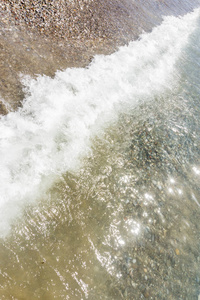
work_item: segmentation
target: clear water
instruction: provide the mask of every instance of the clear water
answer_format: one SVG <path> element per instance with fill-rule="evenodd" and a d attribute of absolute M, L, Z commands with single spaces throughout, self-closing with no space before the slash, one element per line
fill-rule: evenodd
<path fill-rule="evenodd" d="M 0 127 L 0 150 L 1 156 L 0 193 L 1 197 L 0 226 L 1 239 L 0 248 L 0 299 L 197 299 L 200 292 L 200 206 L 199 187 L 200 165 L 199 157 L 200 135 L 200 108 L 199 104 L 200 88 L 200 13 L 196 11 L 181 18 L 167 17 L 161 25 L 148 34 L 143 34 L 139 40 L 131 43 L 110 56 L 97 56 L 87 69 L 68 69 L 63 72 L 58 72 L 55 78 L 39 77 L 36 81 L 29 78 L 23 79 L 27 87 L 27 97 L 19 110 L 1 118 Z"/>

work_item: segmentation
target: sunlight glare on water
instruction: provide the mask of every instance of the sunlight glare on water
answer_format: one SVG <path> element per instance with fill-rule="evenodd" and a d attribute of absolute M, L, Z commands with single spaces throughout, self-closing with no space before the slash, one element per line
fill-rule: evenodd
<path fill-rule="evenodd" d="M 161 25 L 148 34 L 143 34 L 138 41 L 132 42 L 110 56 L 97 56 L 87 69 L 71 69 L 57 73 L 55 78 L 40 77 L 36 80 L 24 79 L 27 84 L 27 95 L 22 108 L 1 118 L 0 129 L 1 134 L 0 151 L 5 160 L 1 162 L 1 243 L 0 248 L 1 256 L 0 271 L 1 299 L 130 299 L 150 298 L 155 299 L 198 299 L 200 271 L 199 184 L 200 115 L 199 98 L 200 85 L 199 54 L 200 45 L 199 9 L 181 18 L 167 17 Z"/>

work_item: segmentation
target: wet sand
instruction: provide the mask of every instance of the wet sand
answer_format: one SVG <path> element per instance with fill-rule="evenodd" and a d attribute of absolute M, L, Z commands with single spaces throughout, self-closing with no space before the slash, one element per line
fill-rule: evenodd
<path fill-rule="evenodd" d="M 24 93 L 23 86 L 20 79 L 21 75 L 37 76 L 38 74 L 42 74 L 53 77 L 56 71 L 70 67 L 80 67 L 88 65 L 92 58 L 96 54 L 109 54 L 116 50 L 119 46 L 127 43 L 131 40 L 136 39 L 143 31 L 149 31 L 156 25 L 161 23 L 163 15 L 180 15 L 192 10 L 200 3 L 198 0 L 192 1 L 161 1 L 155 0 L 150 2 L 142 1 L 135 2 L 130 0 L 116 1 L 101 0 L 97 1 L 84 0 L 80 1 L 67 1 L 69 2 L 44 0 L 42 1 L 33 1 L 21 0 L 19 1 L 1 0 L 0 5 L 0 89 L 1 104 L 0 112 L 4 114 L 11 110 L 18 108 L 24 97 Z"/>

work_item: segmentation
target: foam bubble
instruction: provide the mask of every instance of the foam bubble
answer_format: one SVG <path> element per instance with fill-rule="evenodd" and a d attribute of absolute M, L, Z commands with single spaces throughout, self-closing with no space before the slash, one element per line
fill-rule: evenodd
<path fill-rule="evenodd" d="M 0 176 L 0 235 L 4 236 L 10 231 L 10 226 L 15 218 L 20 215 L 24 205 L 33 201 L 38 197 L 64 172 L 78 168 L 81 156 L 86 154 L 90 149 L 91 138 L 114 119 L 118 111 L 127 106 L 134 106 L 142 99 L 149 99 L 171 87 L 177 79 L 176 72 L 176 62 L 188 40 L 189 36 L 196 27 L 196 21 L 199 16 L 199 10 L 180 18 L 166 17 L 161 25 L 148 34 L 143 34 L 138 41 L 131 42 L 128 46 L 122 47 L 115 53 L 109 56 L 96 56 L 88 68 L 78 68 L 68 69 L 62 72 L 57 72 L 54 79 L 44 76 L 40 76 L 35 80 L 28 78 L 23 79 L 29 91 L 21 109 L 15 112 L 11 112 L 6 116 L 0 118 L 0 152 L 1 160 L 0 165 L 1 169 Z"/>

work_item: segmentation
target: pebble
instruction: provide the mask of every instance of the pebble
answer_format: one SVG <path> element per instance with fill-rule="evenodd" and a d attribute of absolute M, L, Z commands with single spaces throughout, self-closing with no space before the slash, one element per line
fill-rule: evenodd
<path fill-rule="evenodd" d="M 149 298 L 150 296 L 149 292 L 147 291 L 149 290 L 145 290 L 144 292 L 144 296 L 145 298 Z M 198 300 L 199 300 L 199 299 L 198 298 Z"/>

